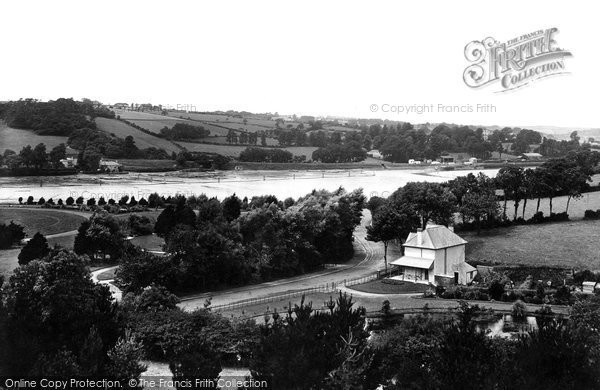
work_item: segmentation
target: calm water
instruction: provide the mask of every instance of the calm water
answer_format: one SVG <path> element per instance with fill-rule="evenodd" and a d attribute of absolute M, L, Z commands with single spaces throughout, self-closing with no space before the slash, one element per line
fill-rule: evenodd
<path fill-rule="evenodd" d="M 55 177 L 0 178 L 0 203 L 13 203 L 20 197 L 26 198 L 31 195 L 37 200 L 40 197 L 57 199 L 82 196 L 87 199 L 93 197 L 97 199 L 100 197 L 118 199 L 124 195 L 134 196 L 139 199 L 155 192 L 164 196 L 202 194 L 222 198 L 235 193 L 240 197 L 271 194 L 283 199 L 290 196 L 296 198 L 317 189 L 334 190 L 341 186 L 348 190 L 362 188 L 367 196 L 386 196 L 408 182 L 415 181 L 442 182 L 470 173 L 483 172 L 489 176 L 495 176 L 498 169 L 478 170 L 436 171 L 432 169 L 406 170 L 365 170 L 357 169 L 334 171 L 229 171 L 191 174 L 184 176 L 178 173 L 142 174 L 133 173 L 117 175 L 84 175 Z"/>

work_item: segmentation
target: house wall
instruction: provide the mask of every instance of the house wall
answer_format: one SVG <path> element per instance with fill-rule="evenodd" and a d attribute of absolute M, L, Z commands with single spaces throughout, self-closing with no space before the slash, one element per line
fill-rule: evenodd
<path fill-rule="evenodd" d="M 436 257 L 436 251 L 429 249 L 425 249 L 409 247 L 405 247 L 405 256 L 415 257 L 434 260 Z"/>
<path fill-rule="evenodd" d="M 406 280 L 424 283 L 435 283 L 435 276 L 433 272 L 433 268 L 430 268 L 427 273 L 427 276 L 424 269 L 408 267 L 405 267 L 403 271 L 405 281 Z"/>
<path fill-rule="evenodd" d="M 454 247 L 446 248 L 435 251 L 434 256 L 434 273 L 437 275 L 454 276 L 453 265 L 458 264 L 465 261 L 465 245 L 460 245 Z"/>

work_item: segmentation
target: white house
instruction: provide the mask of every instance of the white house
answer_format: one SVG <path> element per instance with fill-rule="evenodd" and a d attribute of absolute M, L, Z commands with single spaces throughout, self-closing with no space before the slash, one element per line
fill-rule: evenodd
<path fill-rule="evenodd" d="M 465 249 L 467 242 L 447 227 L 439 225 L 428 225 L 425 230 L 420 229 L 416 232 L 410 233 L 404 245 L 404 255 L 389 264 L 398 267 L 403 279 L 416 282 L 446 285 L 453 284 L 466 284 L 472 281 L 477 271 L 474 267 L 465 262 Z"/>

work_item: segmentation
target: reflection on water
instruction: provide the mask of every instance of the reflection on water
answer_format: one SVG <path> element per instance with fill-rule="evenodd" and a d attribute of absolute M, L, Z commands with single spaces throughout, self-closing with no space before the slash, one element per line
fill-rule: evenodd
<path fill-rule="evenodd" d="M 500 315 L 490 321 L 483 321 L 478 323 L 477 330 L 484 331 L 491 337 L 512 337 L 521 333 L 529 332 L 537 329 L 538 327 L 536 317 L 532 316 L 528 316 L 522 320 L 515 320 L 510 314 L 503 314 L 505 315 Z"/>
<path fill-rule="evenodd" d="M 40 197 L 57 199 L 71 197 L 97 198 L 102 197 L 117 199 L 124 195 L 147 198 L 150 194 L 156 192 L 166 197 L 178 194 L 188 195 L 204 193 L 208 196 L 215 196 L 221 199 L 234 193 L 240 197 L 272 194 L 282 199 L 290 196 L 296 198 L 317 189 L 335 190 L 341 186 L 348 190 L 362 188 L 367 196 L 386 196 L 408 182 L 415 181 L 442 182 L 470 173 L 483 172 L 489 176 L 495 176 L 498 169 L 482 170 L 436 171 L 432 169 L 406 170 L 371 170 L 355 169 L 349 170 L 306 171 L 232 171 L 181 173 L 134 173 L 106 175 L 84 175 L 53 177 L 40 177 L 0 178 L 0 203 L 14 203 L 19 196 L 25 197 L 32 195 L 36 200 Z"/>

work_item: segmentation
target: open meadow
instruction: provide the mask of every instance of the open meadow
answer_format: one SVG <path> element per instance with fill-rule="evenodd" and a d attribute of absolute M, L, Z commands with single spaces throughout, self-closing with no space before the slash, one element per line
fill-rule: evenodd
<path fill-rule="evenodd" d="M 54 147 L 62 143 L 67 143 L 68 137 L 56 136 L 44 136 L 38 135 L 31 130 L 14 129 L 7 126 L 4 122 L 0 121 L 0 153 L 3 153 L 5 149 L 10 149 L 18 153 L 24 146 L 29 145 L 33 147 L 41 143 L 46 144 L 46 150 L 49 151 Z"/>
<path fill-rule="evenodd" d="M 466 248 L 466 260 L 471 261 L 504 264 L 519 264 L 535 266 L 551 266 L 568 267 L 578 269 L 600 270 L 600 221 L 596 220 L 592 221 L 583 220 L 581 221 L 550 223 L 535 225 L 525 225 L 487 230 L 483 230 L 479 236 L 474 233 L 461 233 L 463 238 L 468 241 Z"/>
<path fill-rule="evenodd" d="M 69 231 L 76 230 L 85 219 L 83 216 L 71 213 L 49 209 L 37 208 L 0 208 L 0 223 L 9 223 L 11 221 L 24 227 L 27 237 L 31 237 L 38 231 L 46 236 Z"/>

